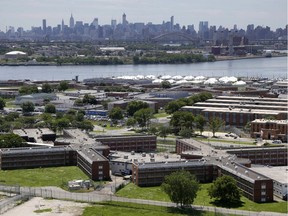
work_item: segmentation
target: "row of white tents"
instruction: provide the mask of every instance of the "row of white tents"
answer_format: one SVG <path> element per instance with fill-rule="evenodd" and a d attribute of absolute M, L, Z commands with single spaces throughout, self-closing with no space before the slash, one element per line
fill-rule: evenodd
<path fill-rule="evenodd" d="M 146 79 L 153 80 L 152 83 L 160 83 L 164 81 L 168 81 L 172 84 L 203 84 L 207 85 L 220 84 L 230 84 L 238 86 L 246 85 L 246 82 L 237 80 L 239 79 L 233 76 L 230 77 L 226 76 L 219 78 L 209 78 L 202 76 L 195 76 L 197 77 L 191 76 L 182 76 L 178 75 L 174 76 L 166 75 L 155 77 L 157 76 L 151 75 L 144 76 L 142 75 L 138 75 L 136 76 L 125 76 L 115 77 L 118 79 L 137 80 Z"/>

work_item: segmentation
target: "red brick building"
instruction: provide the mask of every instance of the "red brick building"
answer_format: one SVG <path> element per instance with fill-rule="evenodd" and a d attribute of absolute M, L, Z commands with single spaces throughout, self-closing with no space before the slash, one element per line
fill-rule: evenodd
<path fill-rule="evenodd" d="M 257 119 L 251 122 L 251 137 L 254 138 L 260 138 L 268 140 L 282 140 L 283 142 L 287 142 L 288 130 L 288 121 L 286 120 L 273 120 L 261 119 Z"/>

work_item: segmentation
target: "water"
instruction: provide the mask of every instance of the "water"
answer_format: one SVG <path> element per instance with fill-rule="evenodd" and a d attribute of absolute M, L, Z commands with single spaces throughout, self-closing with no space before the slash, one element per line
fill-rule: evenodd
<path fill-rule="evenodd" d="M 0 80 L 16 79 L 45 80 L 71 80 L 77 75 L 79 75 L 79 81 L 87 78 L 120 76 L 129 75 L 153 75 L 157 76 L 164 75 L 180 75 L 184 76 L 189 75 L 195 76 L 218 77 L 226 76 L 247 77 L 258 77 L 279 78 L 283 78 L 287 79 L 287 57 L 278 57 L 276 58 L 263 58 L 239 60 L 224 61 L 220 61 L 209 63 L 166 65 L 119 65 L 115 66 L 111 65 L 107 66 L 4 66 L 0 67 Z"/>

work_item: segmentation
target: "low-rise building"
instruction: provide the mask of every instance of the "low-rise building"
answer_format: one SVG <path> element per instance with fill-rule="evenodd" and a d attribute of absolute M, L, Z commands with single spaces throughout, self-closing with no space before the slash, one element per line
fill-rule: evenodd
<path fill-rule="evenodd" d="M 273 194 L 278 197 L 284 200 L 286 195 L 286 200 L 288 191 L 287 186 L 288 188 L 288 181 L 287 183 L 288 177 L 288 167 L 286 166 L 271 166 L 256 165 L 251 167 L 251 169 L 255 172 L 259 173 L 273 180 Z"/>
<path fill-rule="evenodd" d="M 251 122 L 251 137 L 254 138 L 260 138 L 268 140 L 280 140 L 284 142 L 287 142 L 288 130 L 288 120 L 279 120 L 261 119 L 257 119 Z"/>
<path fill-rule="evenodd" d="M 101 145 L 106 145 L 110 147 L 110 150 L 115 151 L 120 151 L 129 152 L 133 151 L 138 152 L 154 152 L 156 149 L 157 137 L 153 135 L 120 135 L 118 136 L 102 136 L 96 137 L 96 141 L 100 142 L 103 144 Z"/>

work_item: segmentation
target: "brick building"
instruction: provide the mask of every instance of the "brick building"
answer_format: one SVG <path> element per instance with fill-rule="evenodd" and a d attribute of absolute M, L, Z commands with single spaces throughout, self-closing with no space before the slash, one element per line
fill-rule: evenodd
<path fill-rule="evenodd" d="M 253 121 L 256 119 L 267 118 L 272 116 L 278 120 L 287 119 L 288 113 L 287 108 L 288 104 L 287 99 L 273 98 L 265 98 L 247 97 L 225 96 L 219 96 L 215 99 L 210 99 L 205 102 L 196 103 L 192 106 L 185 106 L 180 109 L 184 111 L 189 111 L 196 115 L 201 114 L 208 120 L 212 118 L 218 117 L 224 121 L 225 121 L 226 125 L 231 125 L 241 127 L 245 126 L 249 122 Z"/>
<path fill-rule="evenodd" d="M 238 157 L 250 159 L 252 164 L 258 164 L 276 166 L 287 166 L 288 160 L 287 161 L 287 156 L 288 152 L 287 151 L 287 147 L 261 147 L 257 148 L 244 148 L 231 150 L 227 150 L 227 153 L 231 154 L 235 154 Z"/>
<path fill-rule="evenodd" d="M 31 168 L 48 167 L 63 166 L 67 166 L 76 165 L 76 160 L 77 156 L 75 151 L 71 147 L 67 146 L 63 146 L 59 147 L 42 147 L 22 148 L 0 149 L 0 158 L 1 164 L 0 162 L 1 167 L 0 168 L 4 170 L 9 169 L 22 169 Z"/>
<path fill-rule="evenodd" d="M 128 152 L 132 151 L 139 152 L 151 152 L 156 150 L 157 137 L 153 135 L 132 135 L 130 136 L 110 136 L 96 137 L 96 141 L 100 142 L 103 144 L 101 145 L 106 145 L 110 147 L 110 150 L 119 151 L 124 151 Z"/>
<path fill-rule="evenodd" d="M 286 120 L 273 120 L 261 119 L 257 119 L 251 122 L 251 137 L 254 138 L 260 138 L 268 140 L 282 140 L 283 142 L 287 142 L 288 130 L 288 121 Z"/>

